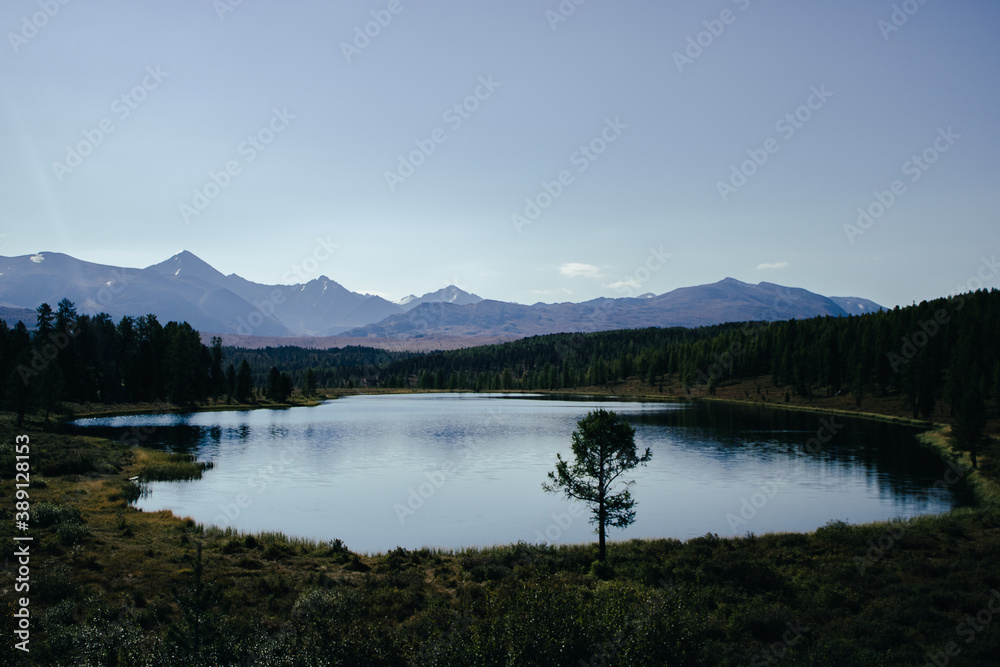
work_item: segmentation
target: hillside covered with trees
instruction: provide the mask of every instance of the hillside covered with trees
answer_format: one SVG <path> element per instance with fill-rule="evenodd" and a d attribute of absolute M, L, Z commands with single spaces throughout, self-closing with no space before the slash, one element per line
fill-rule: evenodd
<path fill-rule="evenodd" d="M 529 338 L 509 343 L 426 355 L 393 362 L 381 370 L 377 378 L 381 386 L 432 389 L 503 390 L 553 390 L 583 387 L 610 387 L 635 375 L 651 388 L 673 384 L 674 393 L 689 393 L 696 388 L 712 394 L 717 386 L 731 381 L 770 375 L 774 386 L 785 387 L 796 396 L 852 394 L 859 405 L 866 396 L 900 396 L 915 418 L 930 416 L 942 400 L 951 404 L 965 397 L 980 401 L 1000 399 L 1000 290 L 982 291 L 861 316 L 728 324 L 694 329 L 672 328 L 611 331 L 589 334 L 559 334 Z"/>

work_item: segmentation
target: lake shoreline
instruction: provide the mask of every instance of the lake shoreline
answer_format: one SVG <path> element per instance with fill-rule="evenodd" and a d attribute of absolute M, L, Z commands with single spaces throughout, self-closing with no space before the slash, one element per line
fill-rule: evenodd
<path fill-rule="evenodd" d="M 324 397 L 298 402 L 239 404 L 211 404 L 184 406 L 163 403 L 129 404 L 96 409 L 90 405 L 74 407 L 60 415 L 60 421 L 100 417 L 126 416 L 140 414 L 168 414 L 231 411 L 247 411 L 263 409 L 285 409 L 297 407 L 316 407 L 326 401 L 352 396 L 440 394 L 463 393 L 467 394 L 530 395 L 577 397 L 588 397 L 633 402 L 639 401 L 667 403 L 718 402 L 773 409 L 846 416 L 914 426 L 922 428 L 930 428 L 946 425 L 934 421 L 909 418 L 878 412 L 863 412 L 823 406 L 748 400 L 724 397 L 629 393 L 622 394 L 595 388 L 587 388 L 579 390 L 496 390 L 485 392 L 476 392 L 467 390 L 427 389 L 393 389 L 367 388 L 326 390 Z"/>
<path fill-rule="evenodd" d="M 73 408 L 60 414 L 58 420 L 59 424 L 81 419 L 114 417 L 146 414 L 177 414 L 211 412 L 236 412 L 263 409 L 287 409 L 297 407 L 314 407 L 322 404 L 324 399 L 287 403 L 251 404 L 231 404 L 180 406 L 166 403 L 132 404 L 123 404 L 101 409 L 95 409 L 89 405 Z"/>
<path fill-rule="evenodd" d="M 158 418 L 149 417 L 151 424 L 184 423 L 200 424 L 203 428 L 212 424 L 235 425 L 243 424 L 270 429 L 277 423 L 281 428 L 290 427 L 294 429 L 279 438 L 288 445 L 275 441 L 274 446 L 280 447 L 277 451 L 294 451 L 299 435 L 292 425 L 300 423 L 313 423 L 327 419 L 326 414 L 339 415 L 335 418 L 344 432 L 354 434 L 353 438 L 357 439 L 357 434 L 366 432 L 370 424 L 380 421 L 380 414 L 398 412 L 404 416 L 393 432 L 408 434 L 412 424 L 439 425 L 432 428 L 445 428 L 445 424 L 452 424 L 450 416 L 452 410 L 458 409 L 461 413 L 471 415 L 475 421 L 475 414 L 508 415 L 506 421 L 510 424 L 519 423 L 518 429 L 528 429 L 533 433 L 532 427 L 517 421 L 527 415 L 521 415 L 522 410 L 536 411 L 551 406 L 553 410 L 564 413 L 568 410 L 574 422 L 565 422 L 566 416 L 558 429 L 553 432 L 545 432 L 545 452 L 559 451 L 560 444 L 565 445 L 573 424 L 585 411 L 600 407 L 626 414 L 631 412 L 657 414 L 664 410 L 664 415 L 675 415 L 671 417 L 656 417 L 650 424 L 704 426 L 720 421 L 723 425 L 731 419 L 737 419 L 742 428 L 748 429 L 747 444 L 741 446 L 742 456 L 767 456 L 772 440 L 787 442 L 787 446 L 801 449 L 806 438 L 817 433 L 817 427 L 831 429 L 835 435 L 845 424 L 847 433 L 858 433 L 836 447 L 832 446 L 824 456 L 836 457 L 839 461 L 848 454 L 836 453 L 852 446 L 856 442 L 867 442 L 866 447 L 873 447 L 882 444 L 886 445 L 879 457 L 882 462 L 878 469 L 886 474 L 896 474 L 904 469 L 921 470 L 927 483 L 933 482 L 940 473 L 937 469 L 940 457 L 936 451 L 932 453 L 914 443 L 912 437 L 916 431 L 910 424 L 887 423 L 882 426 L 875 426 L 873 421 L 868 421 L 871 425 L 865 426 L 863 422 L 854 419 L 857 415 L 846 415 L 844 419 L 836 418 L 829 411 L 824 419 L 814 416 L 816 412 L 799 409 L 787 412 L 769 409 L 761 410 L 761 406 L 741 401 L 705 400 L 698 398 L 680 398 L 673 396 L 630 396 L 624 397 L 601 392 L 577 392 L 572 394 L 564 392 L 483 392 L 479 393 L 422 391 L 412 392 L 393 391 L 379 398 L 369 395 L 365 398 L 355 398 L 357 405 L 342 405 L 331 402 L 319 413 L 308 411 L 282 411 L 255 413 L 240 410 L 241 414 L 225 417 L 215 417 L 184 414 L 178 417 Z M 174 495 L 167 495 L 168 500 L 156 499 L 140 506 L 147 511 L 170 507 L 180 516 L 193 516 L 196 521 L 212 523 L 223 526 L 231 525 L 242 530 L 271 530 L 276 526 L 294 536 L 324 539 L 330 533 L 316 532 L 302 526 L 294 527 L 290 524 L 280 524 L 261 522 L 252 523 L 229 521 L 219 518 L 212 520 L 213 513 L 205 509 L 216 505 L 200 502 L 201 495 L 191 496 L 187 503 L 179 503 L 169 500 Z M 430 523 L 421 530 L 421 534 L 411 534 L 408 540 L 401 543 L 407 546 L 438 546 L 448 548 L 471 544 L 483 546 L 508 543 L 522 539 L 530 540 L 529 531 L 523 533 L 480 530 L 473 540 L 467 542 L 457 541 L 450 536 L 438 533 L 436 524 Z M 671 518 L 666 516 L 657 525 L 660 529 L 644 527 L 633 535 L 637 538 L 652 538 L 667 535 L 682 539 L 686 539 L 701 534 L 698 529 L 706 527 L 721 534 L 730 534 L 724 524 L 715 526 L 717 517 L 704 519 L 707 523 L 700 522 L 694 519 L 684 520 L 678 517 Z M 760 524 L 759 530 L 803 531 L 813 529 L 829 519 L 837 516 L 831 508 L 811 511 L 813 520 L 809 522 L 800 521 L 786 522 L 774 521 L 769 517 Z M 360 547 L 367 552 L 376 553 L 392 547 L 396 543 L 388 544 L 383 539 L 369 539 L 365 532 L 356 530 L 349 521 L 338 536 L 347 538 L 350 544 Z M 875 512 L 856 510 L 848 513 L 857 523 L 887 519 L 893 516 L 909 516 L 917 513 L 907 507 L 895 513 L 887 509 Z M 937 514 L 959 506 L 971 506 L 974 502 L 964 487 L 953 487 L 959 495 L 945 506 L 937 503 L 924 510 Z M 252 473 L 265 468 L 268 463 L 266 458 L 251 464 L 244 472 L 242 463 L 230 461 L 222 466 L 241 479 L 241 475 L 250 475 L 256 481 L 250 485 L 259 484 L 263 487 Z M 739 494 L 745 492 L 748 497 L 757 488 L 737 473 L 728 482 L 738 507 Z M 367 469 L 380 475 L 390 471 L 404 480 L 406 475 L 394 470 L 392 462 L 380 462 L 376 459 L 359 464 L 362 468 L 359 474 L 366 474 L 365 466 L 375 466 Z M 116 439 L 117 433 L 114 429 L 145 422 L 134 422 L 128 419 L 109 422 L 97 421 L 85 425 L 112 429 L 102 432 Z M 536 463 L 518 466 L 513 462 L 503 469 L 520 468 L 532 479 L 538 475 L 544 480 L 545 470 L 536 470 Z M 169 436 L 168 440 L 180 451 L 195 451 L 193 443 L 172 439 L 180 436 Z M 200 454 L 208 460 L 214 459 L 217 465 L 228 458 L 224 440 L 223 448 L 214 454 Z M 290 510 L 293 506 L 308 511 L 319 511 L 307 502 L 285 500 L 285 506 Z M 413 437 L 405 435 L 400 442 L 405 444 L 404 450 L 415 446 L 419 439 L 414 431 Z M 402 484 L 403 494 L 397 501 L 405 501 L 406 484 L 424 482 L 423 477 Z M 588 536 L 564 534 L 562 538 L 570 537 L 574 541 L 586 542 Z M 811 473 L 807 473 L 795 486 L 810 485 Z M 819 448 L 821 443 L 811 438 L 808 452 L 815 453 L 812 447 Z M 813 488 L 817 490 L 825 487 L 826 483 L 816 480 Z M 720 505 L 718 517 L 723 516 L 730 507 Z M 126 441 L 137 445 L 146 440 L 138 435 L 140 442 L 131 439 Z M 655 498 L 660 492 L 658 486 L 650 490 Z M 458 426 L 459 433 L 470 432 L 466 427 Z M 168 485 L 159 490 L 167 489 L 166 493 L 173 494 L 172 488 Z M 530 521 L 540 521 L 539 525 L 543 527 L 546 523 L 536 517 Z M 352 395 L 363 395 L 369 392 L 353 391 Z M 504 448 L 495 450 L 496 454 L 507 451 L 506 444 Z M 536 461 L 537 457 L 528 456 L 525 461 Z M 246 488 L 232 489 L 231 495 Z M 454 464 L 456 455 L 452 454 L 449 461 Z M 675 436 L 683 439 L 676 441 L 683 444 L 685 436 Z M 443 406 L 442 412 L 438 412 L 437 404 Z M 826 436 L 820 435 L 823 443 L 827 442 Z M 158 441 L 154 447 L 166 446 Z M 722 479 L 716 472 L 715 476 L 722 484 Z M 686 456 L 678 451 L 681 461 Z M 416 505 L 424 505 L 418 497 Z M 775 429 L 771 435 L 766 435 L 770 429 Z M 658 425 L 655 430 L 651 434 L 660 432 Z M 520 407 L 534 403 L 534 407 Z M 898 461 L 899 465 L 892 465 L 891 461 Z M 547 510 L 539 516 L 547 517 Z M 762 431 L 765 435 L 752 435 Z M 378 503 L 380 499 L 376 498 L 371 502 Z M 781 429 L 797 429 L 789 432 Z M 563 511 L 556 508 L 551 509 L 556 512 Z M 689 493 L 698 493 L 694 488 Z M 659 434 L 648 436 L 658 438 Z M 734 454 L 725 454 L 728 458 Z M 433 495 L 432 489 L 427 495 Z M 342 498 L 336 502 L 345 502 Z M 621 539 L 630 539 L 630 535 Z M 714 447 L 709 452 L 716 452 Z M 268 482 L 269 489 L 273 482 Z M 799 436 L 796 432 L 805 434 Z M 762 406 L 768 408 L 776 406 Z M 490 424 L 494 423 L 491 417 Z"/>
<path fill-rule="evenodd" d="M 500 390 L 485 392 L 457 390 L 380 388 L 326 389 L 320 398 L 285 403 L 229 404 L 182 406 L 161 403 L 143 404 L 124 404 L 106 409 L 94 409 L 90 406 L 79 406 L 83 410 L 60 416 L 58 422 L 64 424 L 80 419 L 138 415 L 143 414 L 174 414 L 216 412 L 236 412 L 272 409 L 279 410 L 301 407 L 317 407 L 325 402 L 351 396 L 439 394 L 457 394 L 565 397 L 570 400 L 589 398 L 613 401 L 667 403 L 718 403 L 822 415 L 841 416 L 901 425 L 922 429 L 914 438 L 917 446 L 935 452 L 943 465 L 958 464 L 964 468 L 962 483 L 967 484 L 976 507 L 1000 507 L 1000 485 L 985 478 L 979 470 L 971 468 L 971 458 L 968 453 L 957 451 L 950 444 L 950 425 L 942 422 L 909 418 L 894 414 L 855 411 L 819 405 L 805 405 L 798 403 L 777 403 L 728 397 L 651 394 L 635 392 L 619 393 L 598 388 L 583 388 L 571 390 Z"/>

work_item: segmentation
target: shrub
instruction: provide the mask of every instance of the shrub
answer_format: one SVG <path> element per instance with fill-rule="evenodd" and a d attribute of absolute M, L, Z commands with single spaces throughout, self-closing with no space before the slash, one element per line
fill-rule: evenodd
<path fill-rule="evenodd" d="M 591 565 L 589 571 L 590 574 L 602 580 L 608 580 L 614 577 L 614 570 L 610 564 L 606 561 L 594 560 Z"/>
<path fill-rule="evenodd" d="M 43 528 L 66 522 L 81 523 L 81 517 L 77 508 L 70 506 L 47 502 L 39 502 L 31 506 L 31 522 L 33 526 Z"/>
<path fill-rule="evenodd" d="M 87 528 L 80 523 L 64 522 L 59 525 L 56 531 L 61 543 L 65 546 L 72 546 L 78 544 L 89 534 Z"/>

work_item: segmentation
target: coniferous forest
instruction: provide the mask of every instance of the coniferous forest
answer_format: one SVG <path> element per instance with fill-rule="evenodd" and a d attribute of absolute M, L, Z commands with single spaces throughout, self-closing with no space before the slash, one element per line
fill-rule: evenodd
<path fill-rule="evenodd" d="M 661 393 L 665 381 L 674 394 L 713 393 L 718 385 L 736 380 L 770 375 L 771 383 L 798 397 L 851 395 L 859 407 L 866 397 L 898 396 L 914 418 L 929 418 L 941 404 L 995 402 L 1000 396 L 1000 291 L 980 291 L 861 316 L 768 322 L 733 323 L 695 329 L 663 328 L 538 336 L 507 343 L 429 354 L 406 353 L 355 347 L 322 351 L 288 347 L 253 350 L 224 348 L 216 337 L 207 347 L 187 323 L 160 324 L 154 315 L 122 318 L 116 325 L 107 315 L 78 315 L 73 304 L 65 299 L 54 310 L 42 303 L 32 332 L 22 321 L 11 327 L 0 321 L 0 394 L 8 408 L 19 413 L 35 405 L 49 412 L 59 401 L 111 403 L 163 401 L 182 406 L 220 398 L 246 403 L 257 394 L 283 400 L 297 389 L 368 387 L 465 391 L 550 390 L 613 386 L 631 377 Z"/>
<path fill-rule="evenodd" d="M 914 418 L 930 416 L 941 400 L 951 403 L 971 393 L 984 400 L 1000 398 L 1000 290 L 982 291 L 861 316 L 728 324 L 694 329 L 670 328 L 540 336 L 503 344 L 414 357 L 390 363 L 368 380 L 386 387 L 415 387 L 427 389 L 505 390 L 509 389 L 548 390 L 607 386 L 636 375 L 650 387 L 659 387 L 667 376 L 675 377 L 685 392 L 696 386 L 711 393 L 715 386 L 731 380 L 770 375 L 775 386 L 786 386 L 797 396 L 852 394 L 859 404 L 865 396 L 900 395 Z"/>
<path fill-rule="evenodd" d="M 321 352 L 295 348 L 268 348 L 264 350 L 225 350 L 217 337 L 204 346 L 198 332 L 185 322 L 161 324 L 154 314 L 123 318 L 115 324 L 107 314 L 79 315 L 73 303 L 64 299 L 54 311 L 47 303 L 39 306 L 31 331 L 23 321 L 11 327 L 0 320 L 0 397 L 7 408 L 22 415 L 27 410 L 38 407 L 47 413 L 60 402 L 113 404 L 164 402 L 179 406 L 193 406 L 209 399 L 248 404 L 258 395 L 279 403 L 287 399 L 296 387 L 309 394 L 309 388 L 360 385 L 367 378 L 377 376 L 379 367 L 390 361 L 410 355 L 358 347 Z"/>

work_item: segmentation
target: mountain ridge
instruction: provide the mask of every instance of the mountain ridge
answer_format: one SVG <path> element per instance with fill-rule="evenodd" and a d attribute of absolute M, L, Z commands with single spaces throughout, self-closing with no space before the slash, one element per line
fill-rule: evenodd
<path fill-rule="evenodd" d="M 406 310 L 410 310 L 424 303 L 453 303 L 459 305 L 467 305 L 484 301 L 478 295 L 466 292 L 454 285 L 449 285 L 434 292 L 427 293 L 420 297 L 411 294 L 396 302 L 395 302 Z"/>
<path fill-rule="evenodd" d="M 202 332 L 275 338 L 306 337 L 387 338 L 460 337 L 472 340 L 505 339 L 560 332 L 582 332 L 655 326 L 693 327 L 738 321 L 857 315 L 882 309 L 877 303 L 858 297 L 826 297 L 804 289 L 763 282 L 755 285 L 727 277 L 715 283 L 677 288 L 665 294 L 615 298 L 601 297 L 584 302 L 538 303 L 529 305 L 486 299 L 451 285 L 418 297 L 412 296 L 395 303 L 376 295 L 354 293 L 325 275 L 294 285 L 267 285 L 247 280 L 234 273 L 225 275 L 186 249 L 163 261 L 140 269 L 98 264 L 51 252 L 0 258 L 0 305 L 15 309 L 33 309 L 43 302 L 53 305 L 68 297 L 83 314 L 107 313 L 114 319 L 153 313 L 163 320 L 185 320 Z"/>

